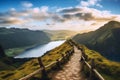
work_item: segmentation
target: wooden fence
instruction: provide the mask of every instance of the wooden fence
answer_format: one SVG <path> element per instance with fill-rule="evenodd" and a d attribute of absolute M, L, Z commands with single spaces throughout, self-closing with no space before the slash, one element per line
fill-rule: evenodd
<path fill-rule="evenodd" d="M 40 56 L 38 59 L 39 65 L 40 65 L 40 69 L 35 71 L 32 73 L 19 79 L 20 80 L 29 80 L 37 74 L 40 74 L 41 71 L 41 79 L 44 80 L 49 80 L 48 73 L 48 71 L 46 69 L 50 67 L 52 68 L 50 69 L 55 68 L 60 69 L 62 64 L 67 63 L 65 62 L 69 61 L 70 57 L 74 52 L 74 48 L 70 49 L 72 50 L 66 52 L 66 54 L 61 54 L 61 58 L 56 60 L 56 61 L 53 62 L 46 66 L 44 66 Z M 74 45 L 70 42 L 68 43 L 72 46 Z M 54 65 L 54 66 L 53 67 L 53 65 Z"/>
<path fill-rule="evenodd" d="M 88 61 L 88 57 L 85 53 L 83 49 L 83 47 L 82 49 L 79 45 L 78 47 L 78 44 L 77 44 L 71 40 L 71 43 L 75 45 L 80 51 L 81 49 L 82 55 L 81 60 L 80 60 L 82 67 L 82 71 L 84 71 L 88 78 L 88 80 L 105 80 L 101 75 L 95 68 L 96 67 L 95 64 L 94 59 L 91 59 L 91 65 L 86 61 Z M 87 67 L 87 72 L 86 70 Z"/>
<path fill-rule="evenodd" d="M 18 80 L 28 80 L 33 77 L 37 74 L 41 72 L 41 79 L 44 80 L 49 80 L 48 73 L 46 69 L 50 67 L 53 68 L 54 67 L 60 69 L 61 68 L 61 64 L 63 64 L 67 62 L 67 60 L 68 62 L 70 57 L 74 52 L 74 47 L 72 50 L 68 51 L 67 51 L 65 55 L 61 54 L 61 58 L 56 60 L 56 61 L 53 62 L 46 66 L 44 66 L 42 62 L 41 57 L 38 58 L 39 63 L 40 67 L 40 69 L 35 71 L 32 73 L 24 77 L 23 77 L 20 79 Z M 76 43 L 71 40 L 69 40 L 69 43 L 72 47 L 73 45 L 77 47 L 78 47 L 79 50 L 81 50 L 82 54 L 81 60 L 80 60 L 82 67 L 82 71 L 84 71 L 87 76 L 88 80 L 105 80 L 101 75 L 95 68 L 95 66 L 94 59 L 91 59 L 91 65 L 87 62 L 88 56 L 85 54 L 83 49 L 79 47 Z M 87 67 L 87 73 L 86 73 L 85 69 L 86 70 Z"/>

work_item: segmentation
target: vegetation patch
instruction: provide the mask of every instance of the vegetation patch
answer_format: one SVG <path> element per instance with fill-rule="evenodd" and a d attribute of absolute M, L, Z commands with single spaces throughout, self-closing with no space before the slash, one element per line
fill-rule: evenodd
<path fill-rule="evenodd" d="M 119 75 L 120 71 L 120 62 L 116 62 L 109 60 L 104 57 L 99 53 L 93 50 L 88 49 L 87 47 L 83 45 L 79 45 L 79 46 L 83 46 L 81 47 L 83 48 L 85 53 L 86 53 L 87 56 L 88 54 L 88 63 L 90 63 L 91 59 L 94 59 L 95 61 L 96 68 L 105 79 L 106 80 L 120 80 L 120 76 L 119 78 L 120 74 Z"/>
<path fill-rule="evenodd" d="M 18 68 L 14 70 L 5 70 L 0 72 L 1 76 L 0 74 L 0 79 L 2 80 L 17 80 L 35 71 L 36 69 L 37 71 L 40 67 L 38 63 L 38 62 L 37 58 L 33 59 L 32 59 L 26 62 Z M 65 43 L 58 47 L 57 47 L 54 49 L 44 54 L 41 58 L 43 62 L 43 63 L 45 66 L 51 63 L 57 59 L 61 58 L 61 54 L 66 54 L 66 52 L 72 49 L 72 47 L 68 42 L 67 40 Z M 36 77 L 40 76 L 40 74 L 36 74 L 38 75 L 35 75 L 35 77 L 38 76 Z M 9 73 L 15 73 L 13 74 L 7 74 Z M 4 75 L 4 79 L 3 78 Z"/>

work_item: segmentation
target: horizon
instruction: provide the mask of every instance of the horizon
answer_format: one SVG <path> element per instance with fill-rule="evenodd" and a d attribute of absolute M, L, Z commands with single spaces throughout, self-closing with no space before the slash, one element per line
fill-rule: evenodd
<path fill-rule="evenodd" d="M 65 0 L 67 1 L 61 0 L 51 0 L 53 1 L 45 0 L 17 0 L 13 1 L 5 0 L 4 1 L 0 0 L 1 1 L 1 5 L 0 10 L 1 8 L 0 15 L 0 27 L 15 28 L 26 28 L 32 30 L 63 30 L 82 31 L 91 31 L 95 30 L 99 28 L 108 22 L 113 20 L 116 21 L 120 22 L 120 10 L 119 12 L 120 4 L 119 6 L 120 1 L 118 0 L 78 0 Z M 17 4 L 19 5 L 16 5 Z"/>

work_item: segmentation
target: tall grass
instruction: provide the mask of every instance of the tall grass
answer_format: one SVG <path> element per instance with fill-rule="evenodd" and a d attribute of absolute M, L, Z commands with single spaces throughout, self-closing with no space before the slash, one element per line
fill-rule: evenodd
<path fill-rule="evenodd" d="M 89 63 L 91 59 L 94 59 L 95 60 L 96 68 L 106 80 L 120 80 L 120 62 L 116 62 L 109 60 L 101 55 L 101 54 L 93 50 L 88 49 L 86 46 L 82 45 L 79 46 L 83 46 L 82 47 L 87 55 L 88 55 L 88 61 Z"/>
<path fill-rule="evenodd" d="M 38 62 L 37 58 L 35 58 L 31 60 L 26 62 L 18 68 L 14 70 L 5 70 L 0 72 L 0 80 L 17 80 L 22 77 L 27 75 L 35 71 L 36 70 L 38 70 L 40 68 Z M 61 58 L 61 54 L 66 54 L 66 51 L 68 51 L 72 49 L 72 47 L 68 42 L 67 40 L 65 43 L 58 47 L 57 47 L 54 49 L 44 54 L 42 57 L 43 64 L 46 66 L 47 65 L 54 61 L 57 61 L 55 60 Z M 38 74 L 39 76 L 41 75 L 39 74 Z"/>

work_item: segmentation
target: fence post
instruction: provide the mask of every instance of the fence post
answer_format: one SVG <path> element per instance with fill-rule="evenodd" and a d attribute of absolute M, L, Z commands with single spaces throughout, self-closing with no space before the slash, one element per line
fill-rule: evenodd
<path fill-rule="evenodd" d="M 67 51 L 66 56 L 67 62 L 69 59 L 69 51 Z"/>
<path fill-rule="evenodd" d="M 64 64 L 66 61 L 64 54 L 61 54 L 63 61 Z"/>
<path fill-rule="evenodd" d="M 49 80 L 47 73 L 45 69 L 45 67 L 42 62 L 41 57 L 39 57 L 38 60 L 40 67 L 42 68 L 41 73 L 42 77 L 41 75 L 41 79 L 45 80 Z"/>
<path fill-rule="evenodd" d="M 39 57 L 38 60 L 40 67 L 44 67 L 43 63 L 42 62 L 41 57 Z"/>
<path fill-rule="evenodd" d="M 61 68 L 60 63 L 60 62 L 57 58 L 56 63 L 57 69 L 60 69 Z"/>
<path fill-rule="evenodd" d="M 88 55 L 85 55 L 85 61 L 88 61 Z"/>
<path fill-rule="evenodd" d="M 85 59 L 85 56 L 86 58 L 85 53 L 82 48 L 82 54 Z"/>
<path fill-rule="evenodd" d="M 81 70 L 79 71 L 84 71 L 84 60 L 81 56 L 80 63 L 81 61 Z"/>
<path fill-rule="evenodd" d="M 73 45 L 72 54 L 76 51 L 74 51 L 74 47 Z"/>
<path fill-rule="evenodd" d="M 92 59 L 91 62 L 91 68 L 90 73 L 89 80 L 93 80 L 94 78 L 94 74 L 93 70 L 95 67 L 94 59 Z"/>
<path fill-rule="evenodd" d="M 74 46 L 71 50 L 71 55 L 73 55 L 74 51 Z"/>
<path fill-rule="evenodd" d="M 73 45 L 70 40 L 69 43 L 72 47 Z"/>

